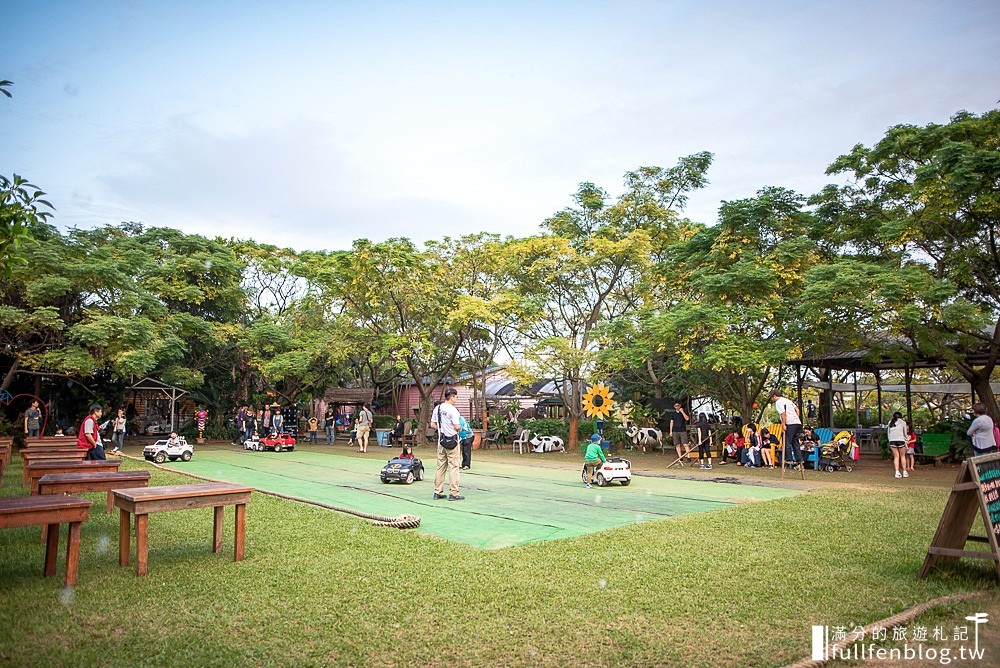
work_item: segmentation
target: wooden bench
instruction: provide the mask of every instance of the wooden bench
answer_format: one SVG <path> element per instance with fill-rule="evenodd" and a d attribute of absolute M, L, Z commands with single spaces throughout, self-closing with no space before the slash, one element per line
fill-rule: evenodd
<path fill-rule="evenodd" d="M 141 576 L 148 574 L 148 513 L 210 507 L 214 508 L 213 553 L 222 551 L 224 506 L 235 505 L 235 537 L 234 560 L 239 561 L 244 559 L 246 510 L 253 488 L 226 483 L 193 484 L 118 490 L 113 491 L 115 506 L 120 509 L 119 564 L 126 567 L 129 563 L 131 548 L 130 525 L 130 515 L 135 515 L 136 547 L 137 558 L 136 575 Z"/>
<path fill-rule="evenodd" d="M 29 464 L 27 470 L 30 495 L 38 495 L 38 482 L 41 477 L 48 474 L 81 473 L 86 472 L 117 472 L 121 464 L 121 460 L 93 461 L 83 461 L 56 460 L 52 461 L 46 461 Z"/>
<path fill-rule="evenodd" d="M 25 439 L 25 447 L 30 448 L 62 448 L 77 447 L 77 439 L 74 437 L 70 439 L 54 439 L 50 438 L 42 439 Z"/>
<path fill-rule="evenodd" d="M 88 517 L 91 501 L 72 496 L 31 496 L 0 499 L 0 528 L 39 525 L 47 528 L 48 532 L 43 573 L 46 578 L 55 574 L 59 535 L 59 525 L 66 522 L 69 526 L 66 562 L 65 587 L 74 587 L 77 581 L 80 546 L 80 533 L 81 525 Z"/>
<path fill-rule="evenodd" d="M 12 456 L 13 446 L 11 442 L 8 441 L 4 442 L 0 442 L 0 460 L 2 460 L 4 464 L 9 466 L 11 462 Z"/>
<path fill-rule="evenodd" d="M 90 471 L 79 473 L 66 473 L 58 474 L 50 473 L 42 476 L 38 481 L 38 495 L 61 494 L 107 491 L 107 501 L 106 512 L 111 513 L 114 507 L 113 490 L 147 487 L 150 479 L 149 471 Z"/>
<path fill-rule="evenodd" d="M 29 486 L 28 469 L 31 464 L 47 461 L 83 461 L 86 457 L 88 451 L 78 448 L 64 449 L 27 452 L 31 448 L 27 448 L 21 451 L 23 467 L 23 485 Z"/>
<path fill-rule="evenodd" d="M 9 446 L 4 445 L 0 445 L 0 481 L 2 481 L 3 472 L 8 463 L 8 459 L 7 459 L 10 450 Z"/>

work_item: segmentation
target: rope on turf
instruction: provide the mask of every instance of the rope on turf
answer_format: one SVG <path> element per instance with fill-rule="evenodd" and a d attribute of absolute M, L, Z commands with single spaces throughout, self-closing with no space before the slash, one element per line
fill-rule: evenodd
<path fill-rule="evenodd" d="M 256 492 L 285 499 L 314 505 L 371 520 L 373 526 L 388 527 L 403 529 L 416 528 L 420 526 L 421 518 L 410 514 L 404 514 L 393 518 L 364 513 L 360 511 L 321 502 L 310 499 L 293 496 L 257 488 Z M 190 477 L 211 482 L 219 482 L 215 479 L 186 472 L 179 472 L 173 469 L 169 469 L 153 462 L 146 462 L 155 467 L 173 473 L 181 473 Z M 138 459 L 130 456 L 124 456 L 130 459 Z"/>
<path fill-rule="evenodd" d="M 986 591 L 950 595 L 930 600 L 912 607 L 897 614 L 870 624 L 862 628 L 866 637 L 876 628 L 889 628 L 907 623 L 932 608 L 976 598 L 985 595 Z M 801 659 L 784 667 L 787 668 L 820 668 L 828 662 L 824 660 L 815 660 L 810 657 Z M 829 645 L 830 655 L 835 656 L 836 651 L 843 647 L 851 646 L 855 643 L 845 640 Z"/>

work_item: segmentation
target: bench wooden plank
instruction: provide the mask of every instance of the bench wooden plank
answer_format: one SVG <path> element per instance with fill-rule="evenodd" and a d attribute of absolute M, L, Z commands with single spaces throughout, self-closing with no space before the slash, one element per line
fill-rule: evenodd
<path fill-rule="evenodd" d="M 37 496 L 6 498 L 0 499 L 0 528 L 9 528 L 22 526 L 41 525 L 48 528 L 43 574 L 46 578 L 55 574 L 60 523 L 69 523 L 66 564 L 66 572 L 64 582 L 65 587 L 74 587 L 78 579 L 78 567 L 81 523 L 87 519 L 92 502 L 86 499 L 65 496 Z"/>
<path fill-rule="evenodd" d="M 222 548 L 224 509 L 226 505 L 235 505 L 235 526 L 234 561 L 243 560 L 245 551 L 245 509 L 255 488 L 225 483 L 202 483 L 200 484 L 179 485 L 113 490 L 114 503 L 120 510 L 119 535 L 119 565 L 128 566 L 131 550 L 130 515 L 135 515 L 136 546 L 137 558 L 136 572 L 139 577 L 148 574 L 148 513 L 207 507 L 213 507 L 213 552 L 220 552 Z"/>

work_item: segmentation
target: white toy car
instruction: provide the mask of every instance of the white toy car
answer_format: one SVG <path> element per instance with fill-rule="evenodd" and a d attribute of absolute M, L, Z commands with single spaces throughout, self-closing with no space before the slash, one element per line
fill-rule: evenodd
<path fill-rule="evenodd" d="M 622 486 L 628 486 L 632 478 L 630 461 L 628 460 L 616 457 L 609 457 L 607 461 L 599 468 L 595 472 L 595 482 L 601 487 L 607 486 L 610 482 L 615 481 L 620 482 Z M 584 482 L 589 482 L 586 477 L 586 468 L 584 467 L 581 472 L 581 476 Z"/>
<path fill-rule="evenodd" d="M 193 453 L 193 446 L 187 443 L 185 437 L 179 437 L 175 443 L 171 443 L 170 439 L 161 439 L 150 445 L 144 447 L 143 451 L 143 455 L 146 460 L 162 463 L 168 459 L 173 462 L 179 459 L 186 462 L 191 460 Z"/>

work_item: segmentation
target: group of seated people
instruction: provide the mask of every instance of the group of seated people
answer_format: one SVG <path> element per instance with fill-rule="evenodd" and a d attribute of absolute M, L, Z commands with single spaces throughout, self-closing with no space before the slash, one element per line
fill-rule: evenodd
<path fill-rule="evenodd" d="M 773 468 L 781 465 L 783 449 L 779 437 L 771 433 L 767 427 L 758 429 L 757 425 L 749 423 L 742 432 L 729 433 L 724 439 L 722 463 L 728 463 L 728 459 L 734 459 L 738 465 L 749 467 L 760 467 Z M 822 447 L 822 440 L 813 428 L 807 426 L 798 434 L 798 442 L 803 462 L 809 462 L 817 449 Z M 842 431 L 833 438 L 833 443 L 850 455 L 849 449 L 853 444 L 853 437 L 849 431 Z M 773 460 L 770 445 L 775 445 Z M 789 457 L 790 462 L 794 456 L 790 450 Z"/>
<path fill-rule="evenodd" d="M 758 429 L 756 424 L 748 423 L 742 432 L 732 432 L 723 439 L 723 449 L 722 464 L 727 464 L 729 459 L 734 459 L 738 466 L 770 468 L 782 465 L 782 451 L 780 439 L 766 427 Z M 806 428 L 799 434 L 799 443 L 803 458 L 807 460 L 820 444 L 820 439 L 812 428 Z M 771 445 L 775 446 L 773 458 Z"/>

